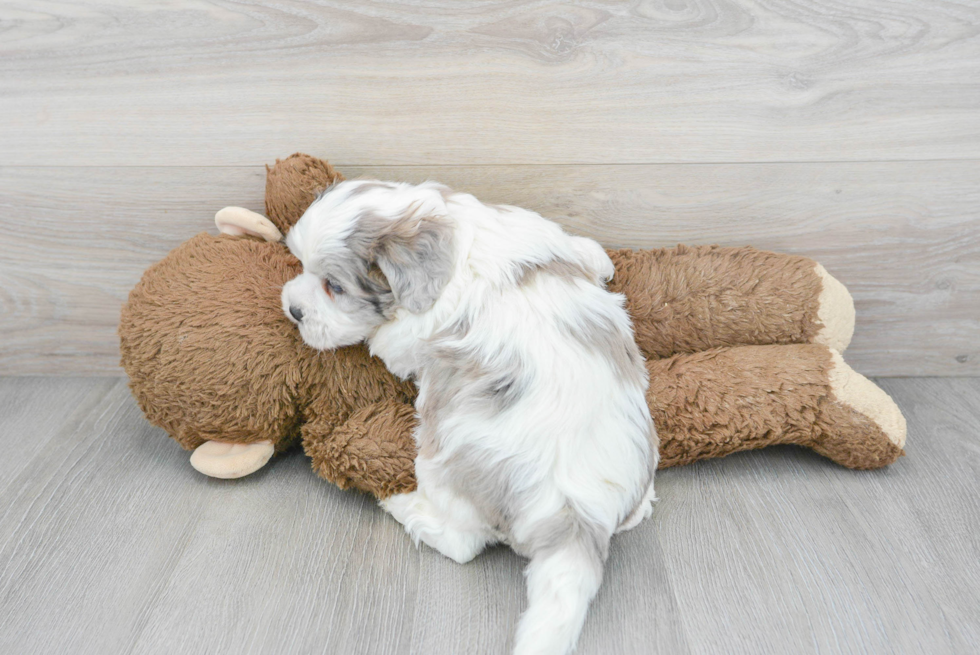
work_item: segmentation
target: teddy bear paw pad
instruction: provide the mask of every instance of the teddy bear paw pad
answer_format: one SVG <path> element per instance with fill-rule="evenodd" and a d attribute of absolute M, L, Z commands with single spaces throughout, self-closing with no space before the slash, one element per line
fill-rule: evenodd
<path fill-rule="evenodd" d="M 232 479 L 246 476 L 263 467 L 269 460 L 274 452 L 274 447 L 271 441 L 266 440 L 254 443 L 242 444 L 214 441 L 208 441 L 195 449 L 190 458 L 190 462 L 194 469 L 208 476 L 223 479 Z"/>
<path fill-rule="evenodd" d="M 835 278 L 830 275 L 822 265 L 817 264 L 815 270 L 822 283 L 822 289 L 819 296 L 818 319 L 823 325 L 813 339 L 814 343 L 822 344 L 842 353 L 850 343 L 855 324 L 855 309 L 852 297 L 844 285 Z"/>
<path fill-rule="evenodd" d="M 907 430 L 906 421 L 899 408 L 888 394 L 874 383 L 855 371 L 846 363 L 838 352 L 831 350 L 833 366 L 829 374 L 831 388 L 837 400 L 866 416 L 877 424 L 895 446 L 902 449 L 905 445 Z"/>

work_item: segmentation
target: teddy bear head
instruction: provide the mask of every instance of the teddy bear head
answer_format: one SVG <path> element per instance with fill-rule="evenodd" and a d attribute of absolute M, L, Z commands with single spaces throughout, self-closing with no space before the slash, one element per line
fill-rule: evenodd
<path fill-rule="evenodd" d="M 129 376 L 131 389 L 148 419 L 168 432 L 185 449 L 194 450 L 208 443 L 245 445 L 262 443 L 266 450 L 248 452 L 268 457 L 291 446 L 301 436 L 303 426 L 315 420 L 326 430 L 363 405 L 384 398 L 407 398 L 412 387 L 395 379 L 362 345 L 322 353 L 307 346 L 281 309 L 281 286 L 301 272 L 301 264 L 282 243 L 282 237 L 323 189 L 343 179 L 327 162 L 297 153 L 267 169 L 266 207 L 268 218 L 241 208 L 227 208 L 215 217 L 222 235 L 198 234 L 175 249 L 145 272 L 122 311 L 119 329 L 121 362 Z"/>
<path fill-rule="evenodd" d="M 344 176 L 338 172 L 326 161 L 300 153 L 296 153 L 283 160 L 277 160 L 273 167 L 266 166 L 267 174 L 265 196 L 266 215 L 283 236 L 295 224 L 314 200 L 328 187 L 345 180 Z"/>

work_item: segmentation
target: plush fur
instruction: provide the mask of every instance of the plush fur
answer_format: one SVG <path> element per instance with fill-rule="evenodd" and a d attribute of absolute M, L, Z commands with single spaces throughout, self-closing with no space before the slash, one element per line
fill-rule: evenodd
<path fill-rule="evenodd" d="M 302 269 L 283 244 L 249 238 L 201 234 L 186 242 L 145 272 L 124 306 L 119 327 L 121 356 L 133 393 L 147 417 L 189 451 L 212 439 L 248 444 L 268 440 L 280 452 L 301 440 L 317 474 L 343 488 L 356 488 L 383 498 L 414 489 L 415 386 L 400 382 L 360 345 L 321 354 L 306 346 L 281 309 L 280 287 Z M 607 252 L 617 267 L 609 288 L 624 294 L 650 378 L 647 398 L 660 440 L 660 468 L 777 444 L 794 444 L 813 449 L 843 466 L 862 469 L 886 466 L 902 455 L 905 436 L 901 413 L 891 400 L 858 385 L 840 383 L 853 371 L 828 346 L 846 347 L 853 327 L 853 308 L 845 291 L 812 260 L 748 248 L 680 247 L 660 250 Z M 285 234 L 322 190 L 342 177 L 324 161 L 296 154 L 268 169 L 266 215 Z M 882 411 L 858 410 L 870 393 Z M 844 311 L 821 318 L 834 305 L 844 305 Z M 828 293 L 836 293 L 835 302 L 823 302 Z"/>
<path fill-rule="evenodd" d="M 574 648 L 589 604 L 598 589 L 613 532 L 649 514 L 657 456 L 656 438 L 644 396 L 648 381 L 622 296 L 604 290 L 615 269 L 597 243 L 570 235 L 535 213 L 513 207 L 489 207 L 475 198 L 432 183 L 417 185 L 354 181 L 335 185 L 312 205 L 289 234 L 286 245 L 303 263 L 304 273 L 283 286 L 283 312 L 295 320 L 306 343 L 318 349 L 331 349 L 365 341 L 394 374 L 417 381 L 417 491 L 391 497 L 382 504 L 413 536 L 460 563 L 469 561 L 491 543 L 504 542 L 531 559 L 527 572 L 529 606 L 518 627 L 514 653 L 566 654 Z"/>

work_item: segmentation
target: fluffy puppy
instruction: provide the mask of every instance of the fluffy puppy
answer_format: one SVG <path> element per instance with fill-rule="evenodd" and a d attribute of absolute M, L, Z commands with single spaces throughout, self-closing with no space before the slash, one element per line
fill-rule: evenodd
<path fill-rule="evenodd" d="M 417 491 L 392 497 L 382 504 L 414 537 L 460 563 L 469 561 L 489 544 L 502 541 L 531 560 L 526 571 L 529 605 L 518 627 L 514 653 L 567 653 L 574 649 L 590 603 L 599 586 L 611 536 L 650 515 L 658 445 L 645 397 L 647 375 L 621 295 L 606 292 L 603 284 L 613 275 L 613 265 L 597 242 L 565 234 L 559 226 L 530 211 L 508 206 L 486 206 L 473 197 L 434 183 L 415 185 L 358 180 L 338 184 L 325 191 L 289 233 L 286 244 L 303 263 L 303 274 L 284 285 L 283 310 L 297 324 L 305 343 L 322 350 L 365 341 L 396 375 L 414 378 L 418 386 Z"/>

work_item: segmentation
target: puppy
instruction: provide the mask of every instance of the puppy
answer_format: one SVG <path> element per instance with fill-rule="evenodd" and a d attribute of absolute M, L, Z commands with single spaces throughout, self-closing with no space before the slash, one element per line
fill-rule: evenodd
<path fill-rule="evenodd" d="M 609 258 L 595 241 L 568 235 L 557 225 L 532 212 L 509 206 L 491 206 L 435 183 L 416 185 L 359 180 L 337 183 L 318 198 L 289 233 L 286 244 L 303 265 L 303 273 L 286 284 L 282 293 L 284 311 L 298 326 L 305 343 L 322 350 L 366 341 L 395 375 L 414 378 L 418 386 L 417 491 L 392 497 L 381 503 L 413 536 L 458 562 L 468 562 L 491 543 L 503 542 L 531 560 L 526 571 L 529 605 L 517 629 L 514 653 L 567 653 L 574 649 L 590 602 L 599 587 L 612 534 L 637 524 L 651 512 L 658 443 L 644 395 L 649 380 L 622 297 L 603 288 L 615 270 Z"/>

